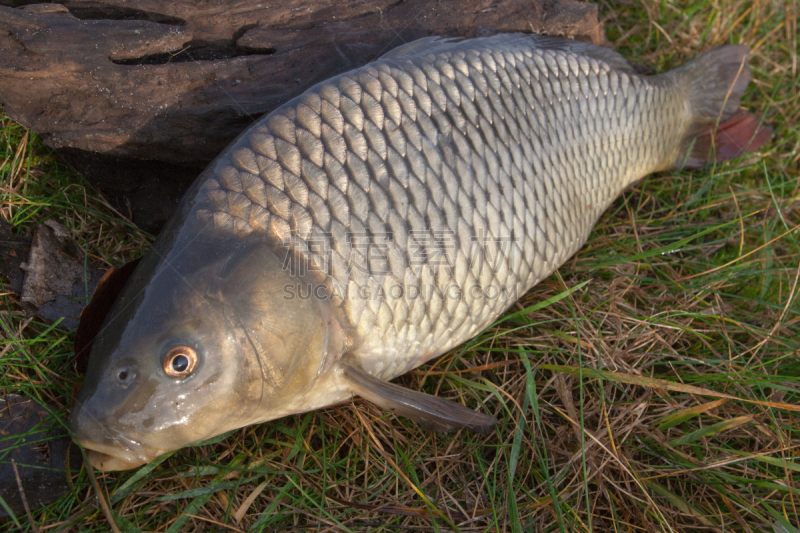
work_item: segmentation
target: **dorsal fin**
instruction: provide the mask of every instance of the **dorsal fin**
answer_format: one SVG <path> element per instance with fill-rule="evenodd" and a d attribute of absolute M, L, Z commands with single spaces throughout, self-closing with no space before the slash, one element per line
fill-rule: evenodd
<path fill-rule="evenodd" d="M 536 34 L 511 33 L 466 40 L 462 38 L 454 37 L 431 36 L 419 39 L 395 48 L 383 55 L 380 59 L 388 59 L 425 54 L 432 54 L 459 49 L 462 45 L 474 48 L 485 46 L 490 47 L 493 43 L 499 46 L 518 45 L 544 49 L 557 50 L 583 55 L 606 63 L 613 69 L 633 74 L 635 70 L 625 58 L 612 49 L 600 47 L 590 44 L 565 38 Z"/>
<path fill-rule="evenodd" d="M 401 45 L 389 51 L 381 56 L 381 59 L 388 59 L 414 55 L 420 53 L 428 54 L 450 49 L 454 43 L 460 42 L 464 39 L 459 38 L 439 36 L 429 36 Z"/>

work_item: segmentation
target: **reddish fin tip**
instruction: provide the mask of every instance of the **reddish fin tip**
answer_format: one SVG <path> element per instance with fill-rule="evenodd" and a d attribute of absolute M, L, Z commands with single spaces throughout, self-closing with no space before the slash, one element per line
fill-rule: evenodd
<path fill-rule="evenodd" d="M 699 132 L 692 140 L 692 146 L 682 166 L 684 168 L 701 168 L 712 162 L 720 162 L 737 157 L 747 152 L 756 150 L 770 139 L 772 130 L 769 126 L 762 124 L 759 118 L 753 114 L 739 109 L 733 116 L 716 126 L 707 128 Z"/>

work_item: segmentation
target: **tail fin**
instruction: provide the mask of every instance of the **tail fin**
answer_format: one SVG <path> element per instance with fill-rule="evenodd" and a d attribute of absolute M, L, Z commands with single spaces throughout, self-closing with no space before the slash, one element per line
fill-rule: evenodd
<path fill-rule="evenodd" d="M 749 52 L 745 45 L 726 45 L 709 51 L 671 73 L 678 84 L 683 87 L 689 98 L 693 119 L 682 144 L 680 157 L 673 163 L 675 168 L 701 168 L 714 161 L 718 162 L 733 158 L 758 148 L 768 140 L 772 130 L 767 126 L 762 125 L 758 117 L 739 109 L 741 98 L 750 82 L 751 72 L 747 62 Z"/>

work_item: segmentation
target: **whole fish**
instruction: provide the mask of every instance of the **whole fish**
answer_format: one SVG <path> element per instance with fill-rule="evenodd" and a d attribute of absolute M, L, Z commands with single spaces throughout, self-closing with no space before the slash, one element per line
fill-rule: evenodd
<path fill-rule="evenodd" d="M 696 167 L 734 157 L 767 141 L 769 133 L 753 115 L 737 110 L 750 78 L 746 46 L 730 45 L 711 50 L 686 65 L 662 75 L 639 76 L 619 54 L 583 43 L 535 35 L 513 34 L 465 40 L 428 38 L 401 47 L 365 66 L 316 85 L 254 124 L 206 169 L 186 195 L 177 212 L 127 284 L 94 343 L 88 373 L 69 424 L 98 470 L 134 468 L 164 453 L 239 427 L 335 404 L 355 395 L 439 431 L 459 427 L 486 430 L 496 421 L 491 415 L 386 382 L 461 344 L 492 323 L 517 298 L 556 269 L 582 246 L 599 217 L 625 188 L 648 173 L 669 168 Z"/>

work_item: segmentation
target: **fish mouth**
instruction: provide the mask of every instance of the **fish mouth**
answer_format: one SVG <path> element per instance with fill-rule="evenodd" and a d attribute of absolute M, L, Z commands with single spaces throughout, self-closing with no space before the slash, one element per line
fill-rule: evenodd
<path fill-rule="evenodd" d="M 84 402 L 80 402 L 70 416 L 69 425 L 75 440 L 86 450 L 89 463 L 96 469 L 102 471 L 111 471 L 132 469 L 150 462 L 167 451 L 140 443 L 124 433 L 108 425 Z"/>
<path fill-rule="evenodd" d="M 96 469 L 102 471 L 115 471 L 132 469 L 150 462 L 164 452 L 146 447 L 130 439 L 124 439 L 124 442 L 118 442 L 114 444 L 107 444 L 89 441 L 79 441 L 82 447 L 86 450 L 89 463 Z"/>

